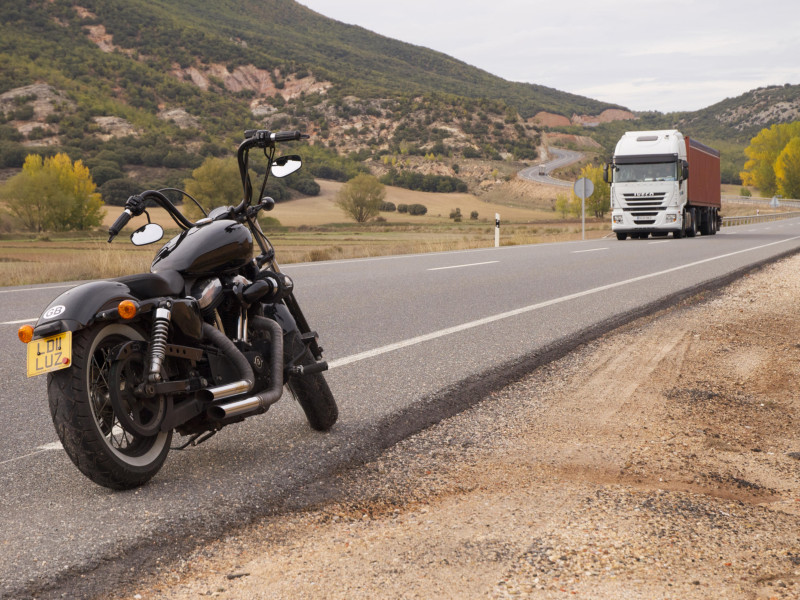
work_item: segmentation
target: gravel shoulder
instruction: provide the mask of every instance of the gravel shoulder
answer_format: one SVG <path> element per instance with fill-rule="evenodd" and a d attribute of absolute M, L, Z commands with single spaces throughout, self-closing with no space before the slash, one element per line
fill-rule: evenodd
<path fill-rule="evenodd" d="M 617 330 L 536 371 L 466 411 L 396 445 L 375 461 L 331 478 L 308 495 L 328 497 L 309 510 L 278 515 L 235 532 L 142 579 L 136 589 L 120 590 L 118 598 L 183 600 L 201 595 L 229 599 L 316 598 L 657 598 L 800 598 L 800 310 L 800 255 L 766 267 L 728 286 Z"/>

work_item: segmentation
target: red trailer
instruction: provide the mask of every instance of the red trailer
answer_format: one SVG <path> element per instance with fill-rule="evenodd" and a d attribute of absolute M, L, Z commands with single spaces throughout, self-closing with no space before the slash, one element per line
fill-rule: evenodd
<path fill-rule="evenodd" d="M 690 206 L 721 208 L 720 167 L 720 152 L 686 136 L 685 138 L 687 154 L 687 161 L 689 165 L 688 190 L 688 202 Z"/>

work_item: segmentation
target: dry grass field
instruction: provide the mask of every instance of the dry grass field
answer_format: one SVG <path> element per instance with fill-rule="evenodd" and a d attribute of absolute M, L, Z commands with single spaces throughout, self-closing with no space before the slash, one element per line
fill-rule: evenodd
<path fill-rule="evenodd" d="M 501 214 L 501 245 L 518 245 L 579 240 L 582 236 L 580 219 L 563 220 L 551 207 L 559 188 L 514 180 L 500 183 L 479 197 L 471 194 L 435 194 L 388 187 L 386 200 L 398 204 L 422 203 L 429 209 L 425 216 L 381 212 L 384 221 L 357 226 L 335 204 L 335 197 L 342 184 L 320 180 L 321 195 L 278 204 L 270 214 L 282 224 L 278 230 L 268 232 L 281 264 L 488 247 L 494 245 L 494 214 Z M 107 244 L 105 230 L 121 212 L 120 207 L 108 207 L 103 229 L 92 233 L 50 234 L 3 234 L 0 238 L 0 285 L 9 286 L 113 277 L 148 270 L 157 245 L 136 248 L 126 240 L 129 232 L 146 222 L 143 216 L 131 223 L 112 244 Z M 609 219 L 586 219 L 586 238 L 591 239 L 610 235 Z M 165 226 L 168 237 L 178 232 L 165 210 L 148 209 L 152 220 Z M 744 204 L 725 204 L 722 213 L 727 216 L 755 214 L 756 206 Z M 458 224 L 449 218 L 450 210 L 461 209 L 463 220 Z M 478 220 L 469 219 L 472 211 L 478 211 Z M 722 193 L 737 194 L 738 187 Z M 761 214 L 772 211 L 759 205 Z"/>

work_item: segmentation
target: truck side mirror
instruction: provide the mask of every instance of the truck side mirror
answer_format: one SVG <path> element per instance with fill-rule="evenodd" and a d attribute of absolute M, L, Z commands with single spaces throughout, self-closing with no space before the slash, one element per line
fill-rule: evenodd
<path fill-rule="evenodd" d="M 681 161 L 682 163 L 682 179 L 685 180 L 689 178 L 689 166 L 687 161 Z"/>
<path fill-rule="evenodd" d="M 605 162 L 603 169 L 603 179 L 605 183 L 609 183 L 609 164 Z"/>

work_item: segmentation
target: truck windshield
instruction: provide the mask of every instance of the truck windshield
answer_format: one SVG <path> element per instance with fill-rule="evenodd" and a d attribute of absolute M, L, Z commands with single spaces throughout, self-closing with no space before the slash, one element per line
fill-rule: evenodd
<path fill-rule="evenodd" d="M 615 182 L 637 182 L 660 181 L 675 181 L 677 178 L 677 162 L 671 162 L 669 163 L 629 164 L 620 164 L 616 165 Z"/>

